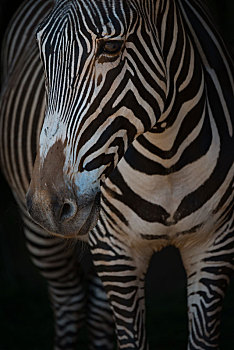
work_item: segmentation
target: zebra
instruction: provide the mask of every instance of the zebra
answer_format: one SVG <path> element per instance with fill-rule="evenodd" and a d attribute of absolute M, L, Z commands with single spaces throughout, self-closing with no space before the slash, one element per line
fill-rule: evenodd
<path fill-rule="evenodd" d="M 39 147 L 26 200 L 29 213 L 40 225 L 53 234 L 88 240 L 97 272 L 103 283 L 114 314 L 119 349 L 148 349 L 145 327 L 144 281 L 150 259 L 154 253 L 169 245 L 178 247 L 187 274 L 188 334 L 188 349 L 218 349 L 222 302 L 233 271 L 234 261 L 233 206 L 233 66 L 223 42 L 199 0 L 57 0 L 53 9 L 37 29 L 37 39 L 44 70 L 47 95 L 47 107 L 40 135 Z"/>
<path fill-rule="evenodd" d="M 55 331 L 54 350 L 75 350 L 81 326 L 87 321 L 89 333 L 89 349 L 103 349 L 110 350 L 114 348 L 114 329 L 112 315 L 101 282 L 94 273 L 92 267 L 85 266 L 85 272 L 79 261 L 79 255 L 85 254 L 85 247 L 75 244 L 69 240 L 65 242 L 58 237 L 52 239 L 48 232 L 34 223 L 27 213 L 25 197 L 30 180 L 42 123 L 46 106 L 43 69 L 40 59 L 35 37 L 35 29 L 39 23 L 49 12 L 54 4 L 53 0 L 28 0 L 23 3 L 15 14 L 8 27 L 3 44 L 2 65 L 3 77 L 0 104 L 0 160 L 1 168 L 11 188 L 19 207 L 24 224 L 24 230 L 28 249 L 33 262 L 41 274 L 48 281 L 48 288 L 54 313 L 55 323 Z M 85 264 L 91 264 L 86 257 Z"/>

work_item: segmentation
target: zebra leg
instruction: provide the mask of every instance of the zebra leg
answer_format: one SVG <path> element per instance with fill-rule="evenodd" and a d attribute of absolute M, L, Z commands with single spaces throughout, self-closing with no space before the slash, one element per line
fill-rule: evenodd
<path fill-rule="evenodd" d="M 113 316 L 103 285 L 101 281 L 94 271 L 89 274 L 88 283 L 88 287 L 87 316 L 88 330 L 90 341 L 90 350 L 111 350 L 115 348 L 115 337 Z"/>
<path fill-rule="evenodd" d="M 77 263 L 77 258 L 73 248 L 66 247 L 63 240 L 57 238 L 51 237 L 42 229 L 34 224 L 29 218 L 24 216 L 26 243 L 31 256 L 32 261 L 39 270 L 41 274 L 48 282 L 48 288 L 53 308 L 55 321 L 55 341 L 54 350 L 73 350 L 76 348 L 78 332 L 85 318 L 85 291 L 79 267 Z"/>
<path fill-rule="evenodd" d="M 115 347 L 115 330 L 112 311 L 109 303 L 102 283 L 100 279 L 97 275 L 96 271 L 92 262 L 92 257 L 89 250 L 86 250 L 81 260 L 81 267 L 83 268 L 85 275 L 85 281 L 87 285 L 87 317 L 86 321 L 88 330 L 89 344 L 89 350 L 113 350 Z"/>
<path fill-rule="evenodd" d="M 222 234 L 216 235 L 215 240 L 209 241 L 202 245 L 181 250 L 181 254 L 187 274 L 187 293 L 188 307 L 189 329 L 188 350 L 204 350 L 219 349 L 220 319 L 224 296 L 232 274 L 234 265 L 234 234 L 233 233 Z"/>
<path fill-rule="evenodd" d="M 98 236 L 90 237 L 90 245 L 94 263 L 98 274 L 102 281 L 112 308 L 114 317 L 117 336 L 118 348 L 128 350 L 144 350 L 148 349 L 145 328 L 145 277 L 151 255 L 139 249 L 135 249 L 125 245 L 131 239 L 126 239 L 123 241 L 115 240 L 113 237 L 109 240 L 106 236 L 104 240 L 98 241 Z"/>

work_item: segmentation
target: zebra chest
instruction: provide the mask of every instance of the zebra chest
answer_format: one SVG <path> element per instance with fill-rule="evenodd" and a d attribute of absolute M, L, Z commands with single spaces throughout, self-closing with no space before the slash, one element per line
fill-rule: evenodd
<path fill-rule="evenodd" d="M 204 201 L 204 196 L 198 192 L 196 194 L 196 189 L 203 180 L 203 176 L 202 171 L 200 177 L 194 178 L 188 170 L 174 174 L 160 175 L 150 175 L 138 171 L 132 167 L 123 159 L 115 172 L 106 182 L 106 188 L 103 194 L 108 197 L 108 201 L 115 210 L 115 219 L 118 226 L 129 235 L 143 239 L 149 240 L 153 240 L 156 246 L 171 244 L 179 245 L 183 243 L 187 237 L 191 237 L 195 234 L 202 235 L 206 232 L 210 231 L 214 225 L 215 217 L 212 212 L 215 203 L 208 203 Z"/>

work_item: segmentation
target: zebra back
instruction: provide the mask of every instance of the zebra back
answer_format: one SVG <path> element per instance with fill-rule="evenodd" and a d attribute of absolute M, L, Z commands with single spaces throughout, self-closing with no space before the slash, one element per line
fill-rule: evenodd
<path fill-rule="evenodd" d="M 1 69 L 3 73 L 2 77 L 1 110 L 0 128 L 1 132 L 0 147 L 0 162 L 2 170 L 12 189 L 16 197 L 19 197 L 20 203 L 24 203 L 24 199 L 29 183 L 37 148 L 38 140 L 45 109 L 44 77 L 43 71 L 38 52 L 34 32 L 41 20 L 47 15 L 53 4 L 52 0 L 43 1 L 37 0 L 35 1 L 25 1 L 20 7 L 13 17 L 9 24 L 3 41 L 2 64 Z"/>

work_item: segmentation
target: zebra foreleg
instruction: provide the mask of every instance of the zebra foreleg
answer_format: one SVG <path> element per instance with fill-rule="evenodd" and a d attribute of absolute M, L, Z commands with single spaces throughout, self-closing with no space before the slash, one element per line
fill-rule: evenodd
<path fill-rule="evenodd" d="M 52 238 L 43 230 L 31 223 L 27 220 L 27 227 L 25 227 L 26 242 L 33 262 L 43 277 L 47 280 L 51 301 L 53 307 L 55 322 L 55 333 L 54 350 L 74 350 L 76 347 L 79 330 L 85 319 L 85 310 L 86 300 L 85 291 L 82 279 L 74 250 L 65 246 L 63 241 L 56 238 Z"/>
<path fill-rule="evenodd" d="M 87 313 L 87 318 L 89 338 L 90 338 L 89 345 L 90 350 L 111 350 L 115 348 L 115 339 L 114 326 L 113 315 L 105 292 L 101 281 L 98 277 L 94 271 L 89 274 L 88 283 L 88 290 Z"/>
<path fill-rule="evenodd" d="M 98 274 L 102 281 L 106 290 L 111 307 L 113 311 L 117 336 L 118 348 L 128 350 L 147 350 L 148 346 L 145 328 L 145 277 L 150 257 L 146 259 L 141 257 L 147 256 L 135 251 L 124 245 L 124 243 L 113 239 L 109 241 L 107 238 L 103 241 L 97 241 L 95 236 L 95 240 L 91 239 L 90 243 L 94 261 Z"/>
<path fill-rule="evenodd" d="M 234 235 L 231 233 L 226 235 L 225 240 L 222 235 L 216 236 L 215 242 L 207 242 L 205 246 L 194 247 L 190 249 L 182 250 L 181 253 L 187 274 L 187 295 L 188 307 L 189 329 L 188 350 L 204 350 L 219 349 L 220 320 L 223 302 L 233 269 L 234 259 Z"/>

